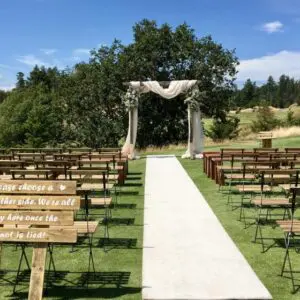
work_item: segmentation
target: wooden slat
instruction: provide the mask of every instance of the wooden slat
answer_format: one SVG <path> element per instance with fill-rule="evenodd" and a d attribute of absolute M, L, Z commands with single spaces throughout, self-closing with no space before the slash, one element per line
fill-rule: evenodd
<path fill-rule="evenodd" d="M 291 189 L 289 188 L 295 187 L 295 184 L 280 184 L 279 187 L 286 191 L 289 191 Z"/>
<path fill-rule="evenodd" d="M 99 225 L 98 221 L 75 221 L 74 224 L 74 229 L 76 229 L 78 234 L 82 234 L 95 233 L 97 229 L 98 223 Z M 58 226 L 57 228 L 59 228 Z"/>
<path fill-rule="evenodd" d="M 81 221 L 76 221 L 78 222 L 74 222 L 74 226 L 77 230 L 77 233 L 80 234 L 95 233 L 97 229 L 98 223 L 98 221 L 91 221 L 87 222 Z"/>
<path fill-rule="evenodd" d="M 73 177 L 73 175 L 92 175 L 97 174 L 103 176 L 103 174 L 105 175 L 108 173 L 105 170 L 93 169 L 86 168 L 84 169 L 68 170 L 67 173 Z"/>
<path fill-rule="evenodd" d="M 0 209 L 4 209 L 33 210 L 39 210 L 43 209 L 50 210 L 78 210 L 80 207 L 80 196 L 38 196 L 30 195 L 26 196 L 18 195 L 0 195 Z"/>
<path fill-rule="evenodd" d="M 225 178 L 228 179 L 255 179 L 255 175 L 251 174 L 245 174 L 243 177 L 243 174 L 239 173 L 241 174 L 225 174 Z"/>
<path fill-rule="evenodd" d="M 82 187 L 77 188 L 77 191 L 82 191 L 86 192 L 93 191 L 103 191 L 104 188 L 102 184 L 90 183 L 84 183 L 80 186 Z M 114 184 L 106 184 L 106 189 L 110 189 L 113 188 Z"/>
<path fill-rule="evenodd" d="M 28 297 L 29 300 L 41 300 L 43 295 L 44 273 L 45 275 L 45 266 L 47 250 L 47 244 L 44 244 L 38 243 L 34 245 L 32 261 L 31 275 L 30 280 L 30 285 Z"/>
<path fill-rule="evenodd" d="M 261 191 L 261 185 L 247 185 L 241 186 L 243 185 L 238 185 L 234 187 L 236 188 L 241 192 L 257 192 Z M 263 190 L 263 192 L 271 191 L 271 190 L 270 186 L 264 185 Z"/>
<path fill-rule="evenodd" d="M 112 198 L 110 197 L 103 198 L 99 197 L 91 197 L 90 200 L 90 204 L 93 205 L 97 206 L 98 204 L 99 206 L 110 205 L 112 202 Z"/>
<path fill-rule="evenodd" d="M 260 173 L 264 173 L 266 175 L 295 175 L 300 172 L 300 170 L 296 169 L 270 169 L 266 170 L 260 171 Z"/>
<path fill-rule="evenodd" d="M 278 220 L 275 222 L 279 224 L 279 225 L 283 224 L 281 225 L 287 225 L 289 224 L 290 226 L 293 221 L 293 224 L 298 225 L 300 225 L 300 220 Z"/>
<path fill-rule="evenodd" d="M 58 194 L 63 195 L 69 195 L 76 194 L 76 181 L 42 181 L 38 180 L 34 181 L 26 180 L 0 180 L 0 194 L 38 194 L 51 195 L 49 194 L 56 195 Z"/>
<path fill-rule="evenodd" d="M 27 229 L 19 228 L 0 228 L 0 241 L 2 242 L 6 241 L 7 242 L 32 242 L 37 243 L 35 242 L 44 243 L 75 243 L 77 240 L 77 230 L 69 226 L 64 227 L 60 227 L 56 228 L 55 227 L 47 228 L 31 228 Z"/>
<path fill-rule="evenodd" d="M 259 199 L 255 199 L 251 201 L 254 204 L 260 206 L 291 206 L 291 204 L 288 199 L 262 199 L 264 200 Z"/>
<path fill-rule="evenodd" d="M 30 174 L 43 175 L 48 174 L 52 171 L 48 169 L 12 169 L 11 172 L 17 174 L 23 175 Z"/>
<path fill-rule="evenodd" d="M 73 211 L 59 211 L 61 212 L 53 211 L 12 211 L 0 210 L 0 224 L 5 224 L 28 225 L 47 225 L 51 226 L 55 225 L 60 226 L 69 226 L 73 225 L 74 221 L 74 215 Z"/>

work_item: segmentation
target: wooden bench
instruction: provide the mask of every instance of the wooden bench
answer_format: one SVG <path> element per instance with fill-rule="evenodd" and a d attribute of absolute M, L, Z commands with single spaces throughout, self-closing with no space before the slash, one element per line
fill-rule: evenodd
<path fill-rule="evenodd" d="M 77 192 L 84 195 L 86 200 L 89 195 L 94 192 L 104 192 L 105 197 L 112 191 L 113 187 L 116 193 L 116 182 L 109 178 L 109 174 L 104 171 L 90 170 L 68 170 L 68 179 L 72 180 L 76 180 L 78 184 Z"/>
<path fill-rule="evenodd" d="M 62 153 L 60 154 L 54 154 L 53 156 L 55 161 L 61 160 L 66 161 L 77 161 L 81 159 L 82 155 L 87 154 L 89 153 Z"/>
<path fill-rule="evenodd" d="M 296 183 L 296 185 L 299 181 L 299 178 L 300 170 L 296 169 L 269 169 L 271 170 L 266 170 L 260 171 L 260 173 L 264 182 L 267 182 L 273 185 L 283 184 L 290 183 L 288 184 Z"/>
<path fill-rule="evenodd" d="M 51 180 L 55 179 L 55 176 L 53 175 L 53 171 L 46 169 L 11 169 L 10 172 L 12 176 L 12 179 L 33 179 L 31 180 L 38 179 L 44 179 Z"/>
<path fill-rule="evenodd" d="M 14 158 L 16 158 L 20 160 L 29 161 L 33 161 L 37 159 L 41 160 L 45 160 L 46 154 L 40 153 L 15 153 L 14 156 Z"/>
<path fill-rule="evenodd" d="M 111 165 L 111 160 L 109 159 L 105 159 L 100 160 L 95 159 L 91 160 L 81 160 L 77 162 L 78 168 L 78 170 L 100 170 L 107 171 L 110 175 L 111 177 L 114 173 L 114 176 L 110 178 L 113 179 L 117 178 L 119 184 L 124 184 L 125 178 L 125 169 L 124 165 Z M 118 175 L 116 176 L 115 176 L 115 172 Z"/>
<path fill-rule="evenodd" d="M 78 147 L 76 148 L 67 148 L 66 151 L 70 154 L 71 154 L 75 152 L 77 154 L 88 154 L 92 152 L 92 148 L 88 147 Z"/>
<path fill-rule="evenodd" d="M 214 180 L 218 183 L 219 178 L 218 177 L 218 166 L 223 165 L 225 161 L 226 162 L 230 162 L 232 166 L 236 163 L 238 162 L 251 161 L 263 161 L 270 160 L 270 157 L 268 153 L 253 153 L 255 152 L 245 153 L 241 154 L 233 153 L 228 153 L 224 154 L 222 160 L 220 156 L 211 157 L 209 164 L 208 176 Z"/>
<path fill-rule="evenodd" d="M 74 221 L 74 229 L 78 230 L 77 231 L 78 236 L 79 235 L 94 234 L 96 231 L 99 224 L 99 222 L 97 221 Z M 54 228 L 59 230 L 61 228 L 58 226 L 54 226 L 56 227 Z M 51 229 L 51 226 L 50 227 Z"/>
<path fill-rule="evenodd" d="M 88 205 L 93 206 L 108 206 L 112 204 L 112 197 L 93 197 L 93 196 L 88 198 Z M 81 204 L 83 208 L 85 204 L 85 200 L 83 199 L 82 198 L 81 203 Z"/>
<path fill-rule="evenodd" d="M 10 148 L 9 151 L 10 152 L 13 154 L 17 153 L 42 153 L 47 154 L 45 153 L 51 154 L 56 153 L 60 153 L 64 150 L 61 148 Z"/>
<path fill-rule="evenodd" d="M 0 173 L 3 174 L 10 174 L 11 169 L 23 169 L 29 164 L 24 161 L 14 160 L 0 160 Z"/>
<path fill-rule="evenodd" d="M 284 149 L 286 153 L 290 153 L 291 152 L 296 153 L 300 153 L 300 148 L 295 147 L 293 148 L 286 148 Z"/>
<path fill-rule="evenodd" d="M 14 159 L 13 156 L 14 155 L 8 154 L 0 154 L 0 160 L 13 160 Z"/>
<path fill-rule="evenodd" d="M 254 180 L 256 175 L 260 170 L 265 169 L 270 169 L 279 168 L 280 163 L 277 161 L 273 162 L 267 161 L 250 161 L 246 160 L 248 161 L 243 161 L 240 166 L 220 166 L 218 169 L 218 175 L 219 179 L 218 180 L 219 186 L 221 186 L 225 185 L 227 179 L 231 181 L 234 180 L 242 180 L 240 181 L 247 179 Z M 229 174 L 226 172 L 230 172 Z"/>

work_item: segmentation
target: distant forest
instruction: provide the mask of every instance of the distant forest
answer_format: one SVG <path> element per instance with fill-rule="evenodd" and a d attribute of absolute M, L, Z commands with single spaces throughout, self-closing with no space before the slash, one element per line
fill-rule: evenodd
<path fill-rule="evenodd" d="M 243 108 L 248 108 L 260 105 L 262 101 L 267 103 L 268 105 L 279 108 L 286 108 L 293 104 L 297 104 L 300 105 L 300 81 L 286 75 L 281 75 L 278 81 L 275 81 L 273 77 L 269 76 L 265 83 L 258 86 L 255 81 L 250 80 L 252 79 L 247 79 L 243 86 L 239 88 L 236 87 L 231 99 L 230 104 L 230 109 Z M 11 93 L 7 91 L 0 90 L 0 103 Z M 17 87 L 25 83 L 22 73 L 18 73 L 17 78 L 18 76 Z"/>
<path fill-rule="evenodd" d="M 266 102 L 268 105 L 279 108 L 286 108 L 295 103 L 300 104 L 300 81 L 285 75 L 281 75 L 277 83 L 272 76 L 269 76 L 265 84 L 258 86 L 255 82 L 250 79 L 246 81 L 241 89 L 236 89 L 236 90 L 232 98 L 231 107 L 232 109 L 241 108 L 248 108 L 256 106 L 259 106 L 262 102 Z"/>

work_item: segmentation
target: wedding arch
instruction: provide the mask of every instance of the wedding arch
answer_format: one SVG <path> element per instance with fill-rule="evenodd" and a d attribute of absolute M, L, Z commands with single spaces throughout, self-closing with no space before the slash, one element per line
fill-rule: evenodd
<path fill-rule="evenodd" d="M 137 133 L 138 117 L 138 104 L 141 94 L 150 92 L 150 91 L 155 93 L 166 99 L 170 99 L 174 98 L 180 94 L 186 94 L 185 104 L 187 102 L 188 112 L 188 144 L 186 152 L 181 156 L 184 158 L 194 158 L 198 156 L 201 157 L 203 150 L 203 133 L 199 103 L 202 94 L 199 90 L 196 84 L 198 80 L 180 80 L 178 81 L 163 82 L 153 81 L 146 81 L 142 82 L 138 81 L 132 81 L 124 84 L 128 86 L 128 89 L 123 99 L 128 110 L 129 114 L 129 124 L 127 137 L 122 149 L 122 153 L 130 159 L 136 158 L 135 147 Z M 167 89 L 163 87 L 167 85 Z"/>

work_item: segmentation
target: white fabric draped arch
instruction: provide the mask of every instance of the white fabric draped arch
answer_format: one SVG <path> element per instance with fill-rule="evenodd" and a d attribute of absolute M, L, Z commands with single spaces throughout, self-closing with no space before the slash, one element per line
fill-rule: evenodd
<path fill-rule="evenodd" d="M 129 83 L 129 88 L 128 93 L 131 90 L 136 91 L 138 95 L 144 93 L 150 92 L 150 91 L 155 93 L 166 99 L 172 99 L 182 93 L 186 93 L 192 89 L 198 81 L 196 80 L 180 80 L 178 81 L 171 81 L 168 88 L 164 88 L 156 81 L 144 81 L 146 82 L 133 81 Z M 187 158 L 194 157 L 202 153 L 203 149 L 203 133 L 199 106 L 196 110 L 191 108 L 191 105 L 188 104 L 189 137 L 187 150 L 182 157 Z M 128 156 L 131 160 L 136 157 L 135 150 L 135 146 L 137 133 L 138 115 L 138 102 L 137 100 L 132 104 L 128 105 L 129 109 L 129 125 L 127 137 L 124 145 L 122 149 L 123 154 Z"/>

